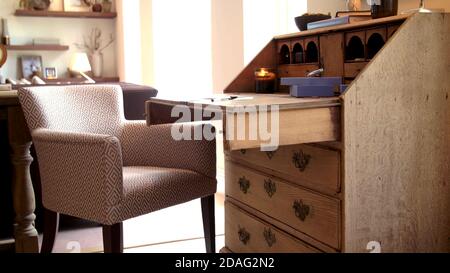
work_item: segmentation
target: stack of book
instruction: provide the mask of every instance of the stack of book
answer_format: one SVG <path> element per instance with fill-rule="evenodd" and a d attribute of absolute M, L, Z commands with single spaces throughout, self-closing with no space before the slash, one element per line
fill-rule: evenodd
<path fill-rule="evenodd" d="M 335 18 L 319 21 L 313 22 L 308 24 L 308 30 L 339 25 L 348 24 L 356 22 L 370 20 L 372 19 L 371 12 L 369 11 L 338 11 Z"/>

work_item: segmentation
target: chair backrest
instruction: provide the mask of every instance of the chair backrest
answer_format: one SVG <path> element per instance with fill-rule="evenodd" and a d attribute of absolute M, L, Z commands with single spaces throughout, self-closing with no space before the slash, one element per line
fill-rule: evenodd
<path fill-rule="evenodd" d="M 43 128 L 60 131 L 77 132 L 84 132 L 119 136 L 121 132 L 121 125 L 124 120 L 123 105 L 123 95 L 120 86 L 112 85 L 79 85 L 75 86 L 49 86 L 22 88 L 18 91 L 20 101 L 30 130 L 32 131 L 39 128 Z"/>

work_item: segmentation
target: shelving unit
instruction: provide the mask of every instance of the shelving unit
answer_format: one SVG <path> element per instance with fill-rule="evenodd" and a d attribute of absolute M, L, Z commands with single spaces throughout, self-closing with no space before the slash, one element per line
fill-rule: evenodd
<path fill-rule="evenodd" d="M 69 46 L 65 45 L 12 45 L 5 47 L 8 49 L 6 50 L 17 51 L 65 51 L 69 50 Z"/>
<path fill-rule="evenodd" d="M 56 79 L 46 79 L 44 80 L 48 83 L 46 84 L 63 84 L 78 83 L 82 83 L 86 80 L 83 78 L 60 78 Z M 117 77 L 92 77 L 94 81 L 95 81 L 98 83 L 108 83 L 119 82 L 121 78 Z"/>
<path fill-rule="evenodd" d="M 117 17 L 117 12 L 78 12 L 56 11 L 47 11 L 25 10 L 16 10 L 14 15 L 24 17 L 43 17 L 76 18 L 80 18 L 103 19 L 113 19 Z"/>

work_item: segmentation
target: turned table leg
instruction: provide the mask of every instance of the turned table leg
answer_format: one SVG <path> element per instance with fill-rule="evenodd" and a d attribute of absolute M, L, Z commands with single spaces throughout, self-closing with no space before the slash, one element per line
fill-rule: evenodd
<path fill-rule="evenodd" d="M 30 166 L 33 160 L 30 153 L 31 141 L 31 137 L 24 118 L 23 113 L 20 107 L 12 107 L 8 109 L 8 125 L 10 145 L 12 150 L 11 158 L 14 167 L 13 190 L 13 198 L 15 214 L 14 236 L 16 243 L 16 252 L 21 253 L 35 253 L 39 252 L 38 235 L 34 225 L 34 221 L 36 217 L 34 213 L 35 209 L 35 196 L 30 174 Z"/>

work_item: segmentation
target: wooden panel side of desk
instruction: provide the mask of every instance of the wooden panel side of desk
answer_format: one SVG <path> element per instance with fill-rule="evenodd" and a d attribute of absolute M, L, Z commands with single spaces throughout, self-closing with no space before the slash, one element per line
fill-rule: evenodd
<path fill-rule="evenodd" d="M 367 244 L 373 241 L 380 244 L 381 252 L 450 252 L 450 108 L 448 67 L 450 67 L 450 55 L 448 48 L 450 41 L 450 14 L 417 14 L 409 20 L 394 36 L 366 69 L 359 76 L 343 96 L 343 104 L 344 186 L 344 251 L 349 252 L 367 252 Z"/>

